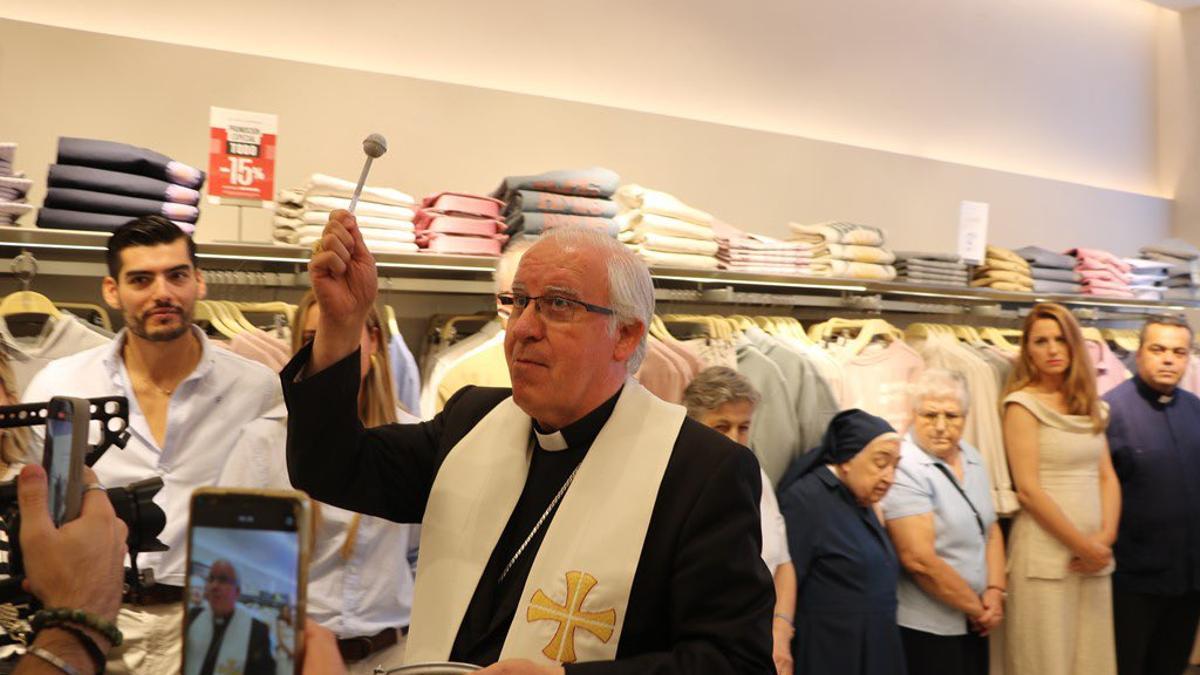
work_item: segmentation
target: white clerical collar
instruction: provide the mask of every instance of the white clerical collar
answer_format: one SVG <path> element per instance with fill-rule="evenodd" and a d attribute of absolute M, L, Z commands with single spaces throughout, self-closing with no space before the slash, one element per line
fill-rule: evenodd
<path fill-rule="evenodd" d="M 544 450 L 554 452 L 566 450 L 568 446 L 566 439 L 560 430 L 550 433 L 542 433 L 535 428 L 534 431 L 537 441 L 538 446 Z"/>

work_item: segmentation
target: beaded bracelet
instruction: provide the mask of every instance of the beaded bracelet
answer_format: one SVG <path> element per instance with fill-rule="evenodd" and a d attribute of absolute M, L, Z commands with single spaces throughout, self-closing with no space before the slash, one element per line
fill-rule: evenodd
<path fill-rule="evenodd" d="M 105 637 L 113 647 L 121 646 L 123 639 L 123 635 L 116 625 L 97 616 L 81 610 L 65 608 L 42 609 L 34 614 L 30 621 L 30 625 L 35 631 L 64 624 L 72 624 L 93 629 Z"/>

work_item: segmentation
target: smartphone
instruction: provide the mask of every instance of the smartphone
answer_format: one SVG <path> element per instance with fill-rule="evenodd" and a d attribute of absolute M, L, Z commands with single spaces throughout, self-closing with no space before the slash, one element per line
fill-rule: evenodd
<path fill-rule="evenodd" d="M 82 469 L 87 451 L 88 430 L 90 422 L 90 402 L 84 399 L 67 397 L 54 397 L 49 401 L 43 455 L 43 466 L 48 476 L 48 496 L 51 515 L 55 525 L 59 526 L 79 516 L 82 502 Z"/>
<path fill-rule="evenodd" d="M 299 491 L 202 488 L 193 491 L 189 524 L 182 667 L 183 674 L 218 673 L 254 675 L 299 674 L 306 603 L 306 579 L 311 540 L 309 498 Z"/>

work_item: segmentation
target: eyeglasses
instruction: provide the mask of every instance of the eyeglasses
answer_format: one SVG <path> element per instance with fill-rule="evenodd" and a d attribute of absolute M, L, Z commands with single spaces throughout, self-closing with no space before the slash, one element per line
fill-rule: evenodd
<path fill-rule="evenodd" d="M 577 320 L 583 313 L 588 312 L 609 316 L 614 315 L 614 310 L 573 299 L 555 295 L 531 296 L 521 293 L 501 293 L 496 296 L 503 307 L 511 307 L 512 319 L 518 318 L 532 301 L 537 311 L 547 321 L 558 323 L 567 323 Z"/>
<path fill-rule="evenodd" d="M 943 420 L 946 424 L 955 424 L 962 423 L 965 419 L 965 415 L 959 413 L 937 412 L 919 412 L 916 416 L 930 423 L 936 423 L 939 419 Z"/>

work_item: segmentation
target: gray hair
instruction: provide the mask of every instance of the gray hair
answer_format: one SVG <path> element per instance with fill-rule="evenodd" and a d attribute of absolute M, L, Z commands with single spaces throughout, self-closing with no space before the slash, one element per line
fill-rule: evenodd
<path fill-rule="evenodd" d="M 525 236 L 518 236 L 510 240 L 503 253 L 499 259 L 493 272 L 494 289 L 496 294 L 510 292 L 522 255 L 537 242 L 536 238 Z"/>
<path fill-rule="evenodd" d="M 908 388 L 909 398 L 914 412 L 918 410 L 921 404 L 928 398 L 956 398 L 960 404 L 963 415 L 967 414 L 969 407 L 969 392 L 965 377 L 960 372 L 934 368 L 926 370 L 912 382 Z"/>
<path fill-rule="evenodd" d="M 600 230 L 584 226 L 561 226 L 548 230 L 538 242 L 550 242 L 566 248 L 574 247 L 599 249 L 607 255 L 609 303 L 614 312 L 610 325 L 610 332 L 614 334 L 619 326 L 640 322 L 643 328 L 641 341 L 626 364 L 628 373 L 636 372 L 644 359 L 647 347 L 647 333 L 655 308 L 654 289 L 649 270 L 645 263 L 624 245 Z"/>
<path fill-rule="evenodd" d="M 733 369 L 722 366 L 712 366 L 701 371 L 684 390 L 683 402 L 689 416 L 696 418 L 702 414 L 734 401 L 747 401 L 756 406 L 761 398 L 760 394 L 746 378 Z"/>

